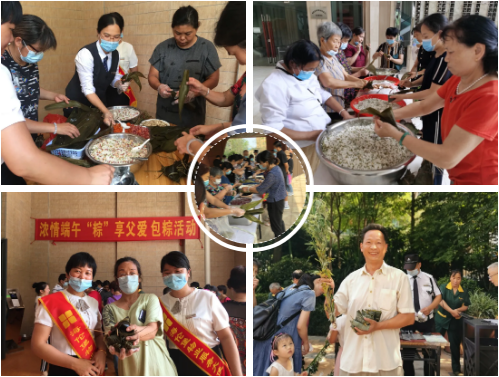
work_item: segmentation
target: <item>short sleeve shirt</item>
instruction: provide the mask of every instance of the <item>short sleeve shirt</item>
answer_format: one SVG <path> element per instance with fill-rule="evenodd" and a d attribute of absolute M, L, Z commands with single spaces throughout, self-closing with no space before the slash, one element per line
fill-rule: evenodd
<path fill-rule="evenodd" d="M 433 276 L 427 273 L 420 271 L 418 275 L 414 277 L 408 274 L 407 274 L 412 293 L 414 298 L 414 281 L 417 281 L 418 294 L 419 300 L 419 304 L 421 309 L 426 307 L 430 305 L 433 301 L 435 296 L 441 295 L 440 290 Z"/>
<path fill-rule="evenodd" d="M 229 317 L 227 312 L 216 295 L 212 292 L 199 289 L 195 289 L 189 295 L 181 299 L 175 298 L 168 294 L 164 295 L 160 299 L 168 310 L 171 312 L 174 305 L 179 301 L 180 312 L 176 314 L 172 314 L 178 322 L 189 330 L 193 334 L 205 343 L 211 348 L 221 344 L 216 333 L 216 332 L 229 327 Z M 177 349 L 173 343 L 169 342 L 169 348 Z"/>
<path fill-rule="evenodd" d="M 214 187 L 210 185 L 209 184 L 206 188 L 207 191 L 213 196 L 217 195 L 217 194 L 223 190 L 224 190 L 224 187 L 220 185 L 219 185 L 216 187 Z M 208 207 L 213 208 L 218 208 L 210 203 L 209 203 Z"/>
<path fill-rule="evenodd" d="M 353 272 L 344 279 L 334 297 L 335 304 L 338 311 L 350 318 L 355 318 L 357 310 L 370 309 L 382 311 L 381 321 L 386 321 L 401 313 L 414 313 L 414 306 L 410 287 L 406 274 L 402 271 L 383 263 L 381 267 L 371 276 L 364 267 Z M 341 363 L 341 369 L 350 373 L 358 373 L 363 372 L 376 373 L 395 369 L 402 366 L 400 348 L 399 329 L 392 329 L 380 330 L 364 336 L 358 336 L 350 326 L 345 326 L 343 352 Z"/>
<path fill-rule="evenodd" d="M 332 75 L 336 79 L 340 80 L 344 80 L 343 68 L 340 62 L 334 56 L 330 58 L 323 56 L 323 60 L 315 70 L 315 74 L 318 78 L 322 73 L 328 73 Z M 334 97 L 334 99 L 340 103 L 343 108 L 344 106 L 344 89 L 339 89 L 323 88 L 327 91 Z M 326 112 L 330 113 L 334 113 L 336 111 L 324 104 L 323 106 Z"/>
<path fill-rule="evenodd" d="M 120 66 L 123 70 L 125 74 L 129 72 L 130 69 L 138 66 L 138 59 L 133 47 L 131 44 L 123 41 L 119 45 L 117 49 L 119 53 L 120 59 Z"/>
<path fill-rule="evenodd" d="M 445 63 L 446 52 L 439 57 L 433 56 L 428 63 L 423 77 L 423 81 L 421 86 L 421 90 L 426 90 L 430 88 L 432 83 L 442 86 L 453 75 L 448 69 L 446 61 Z"/>
<path fill-rule="evenodd" d="M 353 64 L 350 65 L 353 67 L 363 67 L 367 65 L 366 63 L 367 55 L 365 51 L 363 46 L 362 45 L 361 50 L 356 60 Z M 357 47 L 348 43 L 347 47 L 344 51 L 346 57 L 349 58 L 355 55 L 357 51 Z"/>
<path fill-rule="evenodd" d="M 71 294 L 66 289 L 56 294 L 64 294 L 67 298 L 69 302 L 73 305 L 87 325 L 90 330 L 98 330 L 102 331 L 102 319 L 97 300 L 87 295 L 81 297 Z M 51 345 L 66 355 L 76 355 L 72 348 L 61 331 L 54 323 L 50 315 L 43 305 L 38 305 L 35 314 L 35 324 L 40 324 L 52 328 L 51 335 Z M 80 310 L 81 307 L 86 307 L 86 310 Z M 91 331 L 92 335 L 96 335 L 92 331 Z M 79 304 L 80 300 L 84 303 Z"/>
<path fill-rule="evenodd" d="M 493 80 L 475 89 L 456 95 L 456 88 L 461 79 L 457 76 L 453 76 L 437 91 L 438 95 L 445 100 L 444 109 L 441 124 L 441 134 L 444 142 L 455 125 L 466 131 L 484 139 L 480 144 L 453 168 L 449 170 L 449 178 L 456 184 L 479 185 L 498 185 L 498 80 Z"/>
<path fill-rule="evenodd" d="M 22 66 L 15 62 L 6 50 L 1 58 L 3 66 L 7 67 L 11 75 L 11 80 L 14 86 L 17 97 L 21 104 L 21 108 L 24 118 L 29 119 L 34 121 L 38 121 L 38 109 L 40 93 L 39 76 L 38 64 L 29 64 Z"/>
<path fill-rule="evenodd" d="M 394 58 L 398 59 L 401 55 L 405 55 L 405 50 L 400 42 L 395 42 L 391 45 L 387 45 L 389 44 L 385 42 L 378 47 L 377 52 L 381 51 L 392 56 Z M 381 58 L 381 68 L 393 68 L 399 70 L 399 72 L 403 65 L 398 65 L 386 59 L 384 55 Z"/>
<path fill-rule="evenodd" d="M 283 150 L 277 152 L 277 157 L 279 160 L 279 166 L 282 170 L 284 177 L 286 173 L 286 170 L 284 164 L 289 162 L 285 153 Z"/>
<path fill-rule="evenodd" d="M 442 284 L 440 287 L 442 294 L 442 300 L 452 309 L 457 309 L 463 306 L 468 306 L 471 304 L 469 296 L 468 291 L 459 286 L 455 294 L 454 293 L 451 283 L 446 284 Z M 446 311 L 443 307 L 439 305 L 436 309 L 435 319 L 437 326 L 446 329 L 448 329 L 450 322 L 455 319 L 451 314 Z"/>

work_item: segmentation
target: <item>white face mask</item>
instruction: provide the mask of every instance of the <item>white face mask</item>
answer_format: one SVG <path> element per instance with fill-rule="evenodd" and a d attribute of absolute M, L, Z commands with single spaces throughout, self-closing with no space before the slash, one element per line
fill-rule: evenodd
<path fill-rule="evenodd" d="M 415 269 L 411 271 L 408 270 L 407 272 L 410 276 L 414 276 L 413 277 L 418 275 L 419 274 L 419 270 L 417 269 Z"/>
<path fill-rule="evenodd" d="M 218 186 L 219 185 L 221 184 L 221 179 L 216 179 L 215 182 Z"/>

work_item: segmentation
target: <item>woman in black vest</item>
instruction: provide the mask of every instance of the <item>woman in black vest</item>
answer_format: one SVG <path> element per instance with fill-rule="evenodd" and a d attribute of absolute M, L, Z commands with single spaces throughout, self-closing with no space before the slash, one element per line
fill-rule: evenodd
<path fill-rule="evenodd" d="M 113 122 L 113 117 L 111 112 L 107 108 L 106 92 L 108 87 L 111 86 L 124 93 L 128 87 L 130 83 L 122 83 L 118 68 L 119 62 L 119 54 L 116 50 L 119 44 L 121 34 L 123 29 L 123 19 L 117 17 L 112 13 L 103 15 L 99 20 L 97 29 L 98 35 L 98 41 L 90 44 L 82 48 L 78 53 L 75 59 L 75 63 L 76 67 L 74 76 L 66 87 L 66 95 L 70 98 L 84 104 L 98 108 L 104 114 L 104 122 L 110 126 Z M 71 109 L 65 109 L 65 116 L 69 116 Z"/>

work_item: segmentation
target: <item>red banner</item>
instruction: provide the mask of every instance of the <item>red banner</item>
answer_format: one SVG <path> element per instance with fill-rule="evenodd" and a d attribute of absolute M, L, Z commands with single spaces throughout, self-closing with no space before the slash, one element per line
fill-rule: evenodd
<path fill-rule="evenodd" d="M 132 241 L 167 240 L 190 239 L 199 239 L 199 228 L 193 217 L 138 217 L 134 218 L 82 218 L 60 219 L 35 219 L 35 240 L 45 240 L 63 242 L 109 242 Z"/>

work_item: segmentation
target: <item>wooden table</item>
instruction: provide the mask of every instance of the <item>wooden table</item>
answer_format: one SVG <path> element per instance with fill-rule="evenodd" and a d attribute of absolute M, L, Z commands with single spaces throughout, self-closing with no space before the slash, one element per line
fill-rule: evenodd
<path fill-rule="evenodd" d="M 429 363 L 431 369 L 436 376 L 440 376 L 440 366 L 441 348 L 450 345 L 450 343 L 446 341 L 444 342 L 429 342 L 425 340 L 413 341 L 408 341 L 400 339 L 402 360 L 421 361 L 425 361 Z M 435 357 L 421 357 L 418 351 L 420 349 L 433 350 Z M 432 333 L 432 335 L 442 335 L 439 333 Z"/>

